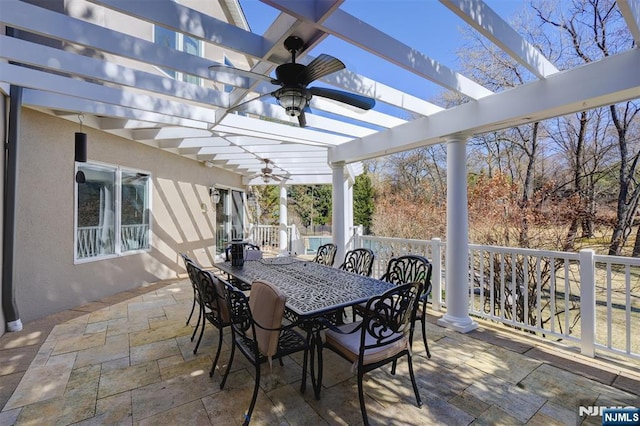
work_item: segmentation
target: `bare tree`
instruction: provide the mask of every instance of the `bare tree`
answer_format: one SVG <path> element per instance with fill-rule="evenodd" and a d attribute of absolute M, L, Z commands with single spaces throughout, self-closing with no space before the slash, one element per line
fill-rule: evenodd
<path fill-rule="evenodd" d="M 544 10 L 540 7 L 535 8 L 540 20 L 545 24 L 555 26 L 566 38 L 572 47 L 573 55 L 568 60 L 580 61 L 588 63 L 616 53 L 624 46 L 634 42 L 623 22 L 614 0 L 573 0 L 569 5 L 562 8 Z M 638 125 L 636 118 L 638 111 L 638 103 L 630 101 L 622 104 L 609 106 L 609 111 L 616 135 L 619 155 L 619 190 L 617 199 L 616 218 L 609 248 L 609 255 L 620 255 L 630 233 L 640 198 L 640 188 L 635 180 L 640 152 L 633 152 L 634 146 L 630 143 L 629 136 Z"/>

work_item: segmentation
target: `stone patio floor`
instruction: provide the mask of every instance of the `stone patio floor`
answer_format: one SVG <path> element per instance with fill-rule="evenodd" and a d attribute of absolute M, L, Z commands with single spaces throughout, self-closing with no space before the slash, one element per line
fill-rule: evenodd
<path fill-rule="evenodd" d="M 120 294 L 26 324 L 24 330 L 0 336 L 0 425 L 147 425 L 241 425 L 253 388 L 254 369 L 237 351 L 225 390 L 219 390 L 220 373 L 225 371 L 230 348 L 230 333 L 225 333 L 225 343 L 216 375 L 208 376 L 218 331 L 209 325 L 197 354 L 192 354 L 195 343 L 190 340 L 195 321 L 185 326 L 193 295 L 188 279 L 180 279 L 156 284 Z M 393 377 L 388 367 L 379 369 L 365 376 L 366 405 L 372 425 L 508 425 L 601 424 L 601 417 L 578 418 L 579 405 L 640 406 L 640 364 L 612 359 L 583 357 L 573 349 L 480 321 L 478 330 L 464 335 L 435 325 L 440 313 L 430 312 L 428 331 L 432 359 L 426 358 L 419 329 L 414 341 L 414 368 L 424 406 L 417 408 L 404 360 Z M 273 425 L 362 424 L 358 401 L 356 378 L 349 363 L 327 350 L 321 400 L 315 400 L 310 384 L 305 394 L 300 393 L 301 356 L 287 357 L 282 368 L 277 362 L 263 370 L 257 404 L 252 417 L 252 425 Z"/>

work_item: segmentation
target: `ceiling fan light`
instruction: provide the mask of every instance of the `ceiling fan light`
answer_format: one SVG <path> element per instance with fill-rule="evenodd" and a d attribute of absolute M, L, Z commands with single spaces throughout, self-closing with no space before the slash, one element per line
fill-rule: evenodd
<path fill-rule="evenodd" d="M 262 177 L 263 181 L 265 184 L 269 183 L 271 178 L 270 177 L 269 175 L 263 175 Z"/>
<path fill-rule="evenodd" d="M 290 88 L 284 88 L 279 90 L 274 94 L 279 104 L 284 108 L 288 116 L 295 117 L 300 115 L 302 111 L 306 108 L 311 96 L 310 92 L 306 89 Z"/>

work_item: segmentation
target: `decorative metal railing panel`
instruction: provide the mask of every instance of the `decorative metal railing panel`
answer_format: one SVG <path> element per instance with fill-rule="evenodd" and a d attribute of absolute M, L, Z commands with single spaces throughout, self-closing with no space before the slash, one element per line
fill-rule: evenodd
<path fill-rule="evenodd" d="M 544 337 L 579 345 L 583 354 L 594 356 L 596 349 L 640 360 L 640 314 L 640 259 L 600 255 L 595 255 L 590 249 L 575 253 L 477 245 L 471 244 L 469 248 L 469 311 L 471 315 L 502 323 L 511 327 Z M 384 273 L 386 262 L 392 257 L 411 253 L 426 256 L 433 264 L 431 304 L 437 311 L 446 306 L 445 244 L 439 240 L 417 240 L 368 236 L 356 236 L 353 247 L 365 247 L 374 250 L 376 260 L 372 276 L 379 277 Z"/>

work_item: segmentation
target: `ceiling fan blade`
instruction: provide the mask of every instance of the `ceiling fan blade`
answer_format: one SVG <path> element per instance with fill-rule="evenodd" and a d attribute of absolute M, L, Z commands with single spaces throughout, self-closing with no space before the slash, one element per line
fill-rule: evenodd
<path fill-rule="evenodd" d="M 209 66 L 209 70 L 214 74 L 214 79 L 216 73 L 221 73 L 234 76 L 238 76 L 247 78 L 255 80 L 260 80 L 269 82 L 273 81 L 271 77 L 250 71 L 240 69 L 224 65 L 216 64 Z"/>
<path fill-rule="evenodd" d="M 307 65 L 303 74 L 299 77 L 298 82 L 304 86 L 305 86 L 313 81 L 335 72 L 339 71 L 345 68 L 344 63 L 335 57 L 325 54 L 321 54 L 313 60 Z"/>
<path fill-rule="evenodd" d="M 311 93 L 311 94 L 345 103 L 364 110 L 369 110 L 375 106 L 375 99 L 352 93 L 339 90 L 320 87 L 313 87 L 308 89 Z"/>

